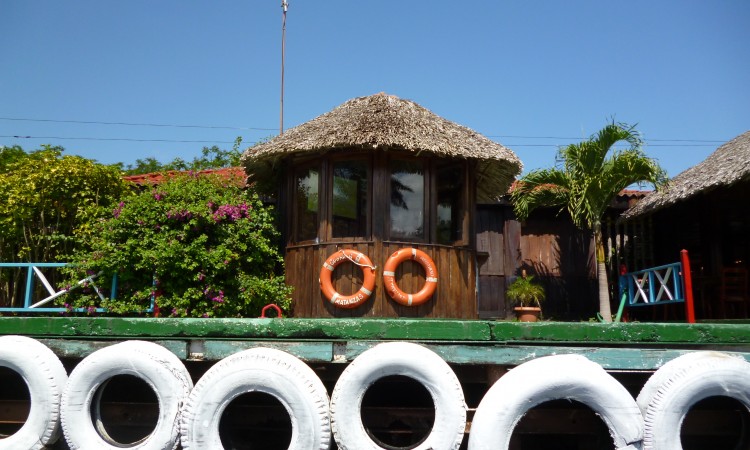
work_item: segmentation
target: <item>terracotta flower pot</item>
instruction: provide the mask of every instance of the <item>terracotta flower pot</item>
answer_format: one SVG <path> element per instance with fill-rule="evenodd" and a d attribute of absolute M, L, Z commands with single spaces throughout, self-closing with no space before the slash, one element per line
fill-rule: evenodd
<path fill-rule="evenodd" d="M 535 322 L 539 320 L 541 313 L 541 307 L 515 307 L 514 310 L 519 321 L 524 322 Z"/>

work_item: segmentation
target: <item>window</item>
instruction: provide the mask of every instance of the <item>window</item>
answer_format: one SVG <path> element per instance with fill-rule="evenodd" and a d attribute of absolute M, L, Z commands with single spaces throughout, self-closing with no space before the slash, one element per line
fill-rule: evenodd
<path fill-rule="evenodd" d="M 368 162 L 363 160 L 347 160 L 333 163 L 332 219 L 331 224 L 333 238 L 352 237 L 365 237 L 368 233 Z"/>
<path fill-rule="evenodd" d="M 371 239 L 431 243 L 446 245 L 467 245 L 470 197 L 467 190 L 469 183 L 466 161 L 452 158 L 440 158 L 427 156 L 415 157 L 404 154 L 373 155 L 368 152 L 351 151 L 334 153 L 297 161 L 291 178 L 292 192 L 288 213 L 291 221 L 287 230 L 290 242 L 305 245 L 315 242 L 342 241 L 358 241 Z"/>
<path fill-rule="evenodd" d="M 436 221 L 436 239 L 438 244 L 451 244 L 463 240 L 465 205 L 464 195 L 465 189 L 464 171 L 462 165 L 445 164 L 437 165 L 435 179 L 437 196 Z"/>
<path fill-rule="evenodd" d="M 393 159 L 390 164 L 390 239 L 406 239 L 425 238 L 424 221 L 425 202 L 424 181 L 424 161 Z"/>
<path fill-rule="evenodd" d="M 295 177 L 295 212 L 296 228 L 295 235 L 296 241 L 316 240 L 318 234 L 319 220 L 319 172 L 317 168 L 308 168 L 298 171 Z"/>

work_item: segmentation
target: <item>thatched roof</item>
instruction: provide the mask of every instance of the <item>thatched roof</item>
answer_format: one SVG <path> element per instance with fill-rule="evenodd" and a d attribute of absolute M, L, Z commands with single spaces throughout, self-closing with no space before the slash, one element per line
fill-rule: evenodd
<path fill-rule="evenodd" d="M 750 130 L 721 146 L 701 163 L 686 170 L 674 177 L 665 187 L 645 197 L 623 215 L 625 219 L 652 213 L 671 204 L 686 200 L 700 193 L 705 193 L 717 188 L 730 186 L 742 181 L 750 181 Z"/>
<path fill-rule="evenodd" d="M 355 98 L 312 120 L 289 130 L 265 143 L 249 148 L 243 155 L 242 162 L 252 180 L 261 181 L 271 176 L 279 160 L 288 155 L 303 153 L 322 153 L 332 150 L 398 150 L 416 153 L 427 152 L 440 156 L 476 159 L 480 161 L 477 177 L 478 195 L 482 198 L 497 198 L 506 192 L 508 187 L 522 167 L 520 160 L 512 151 L 470 129 L 442 118 L 413 102 L 382 93 L 370 96 Z"/>

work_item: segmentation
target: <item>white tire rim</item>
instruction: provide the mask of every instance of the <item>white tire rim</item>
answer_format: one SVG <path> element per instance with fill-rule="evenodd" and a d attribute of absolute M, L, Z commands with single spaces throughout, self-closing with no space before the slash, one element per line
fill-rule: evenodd
<path fill-rule="evenodd" d="M 192 383 L 189 373 L 180 359 L 168 350 L 154 343 L 142 341 L 126 341 L 96 351 L 81 361 L 71 373 L 62 398 L 61 407 L 62 428 L 71 450 L 89 450 L 93 449 L 120 450 L 124 448 L 142 450 L 172 450 L 177 447 L 178 441 L 180 407 L 192 388 Z M 114 377 L 121 375 L 128 375 L 136 377 L 148 384 L 155 394 L 159 404 L 159 416 L 153 432 L 138 442 L 126 444 L 114 442 L 101 427 L 93 424 L 99 421 L 97 417 L 92 418 L 92 407 L 96 416 L 99 408 L 98 402 L 101 390 L 106 383 Z"/>
<path fill-rule="evenodd" d="M 47 346 L 26 336 L 0 336 L 0 366 L 9 368 L 22 377 L 29 391 L 30 401 L 30 408 L 27 419 L 20 429 L 12 435 L 0 440 L 0 450 L 8 450 L 28 449 L 33 450 L 42 449 L 56 441 L 60 434 L 59 411 L 60 400 L 67 378 L 67 373 L 59 359 Z"/>
<path fill-rule="evenodd" d="M 485 395 L 476 410 L 469 437 L 468 450 L 507 449 L 514 428 L 528 410 L 547 401 L 563 399 L 576 400 L 591 408 L 606 423 L 616 449 L 639 449 L 644 433 L 643 419 L 634 399 L 623 386 L 599 365 L 580 355 L 556 355 L 536 359 L 519 365 L 498 379 Z"/>
<path fill-rule="evenodd" d="M 638 403 L 645 411 L 644 415 L 645 423 L 644 449 L 675 450 L 682 450 L 680 435 L 682 423 L 689 410 L 698 402 L 709 397 L 720 396 L 729 397 L 741 402 L 750 413 L 750 363 L 741 358 L 717 352 L 698 352 L 679 357 L 666 364 L 656 372 L 646 384 L 638 397 Z"/>
<path fill-rule="evenodd" d="M 434 425 L 430 433 L 414 449 L 420 450 L 435 449 L 458 449 L 463 439 L 465 429 L 467 408 L 460 382 L 448 364 L 436 354 L 423 346 L 406 342 L 393 342 L 380 344 L 362 353 L 346 368 L 338 380 L 331 397 L 331 415 L 334 437 L 339 449 L 346 450 L 382 449 L 379 445 L 371 439 L 361 419 L 362 400 L 367 390 L 381 378 L 395 375 L 408 377 L 420 383 L 430 394 L 434 403 L 435 413 Z"/>
<path fill-rule="evenodd" d="M 299 450 L 329 449 L 331 441 L 330 422 L 328 407 L 329 399 L 325 387 L 313 370 L 298 358 L 279 350 L 268 348 L 254 348 L 231 355 L 213 366 L 201 377 L 184 405 L 181 426 L 181 441 L 183 450 L 222 449 L 219 427 L 222 415 L 229 404 L 240 395 L 253 392 L 265 393 L 274 397 L 283 405 L 290 417 L 292 428 L 290 449 Z"/>

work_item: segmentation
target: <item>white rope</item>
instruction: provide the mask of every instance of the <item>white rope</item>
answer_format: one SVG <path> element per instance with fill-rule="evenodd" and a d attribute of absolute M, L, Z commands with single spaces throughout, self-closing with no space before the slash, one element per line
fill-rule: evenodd
<path fill-rule="evenodd" d="M 367 265 L 369 264 L 363 264 L 354 259 L 347 254 L 346 253 L 344 249 L 340 249 L 339 251 L 349 260 L 356 265 L 357 265 L 361 267 L 367 267 L 373 270 L 377 270 L 377 266 Z M 359 254 L 363 255 L 360 251 Z"/>

